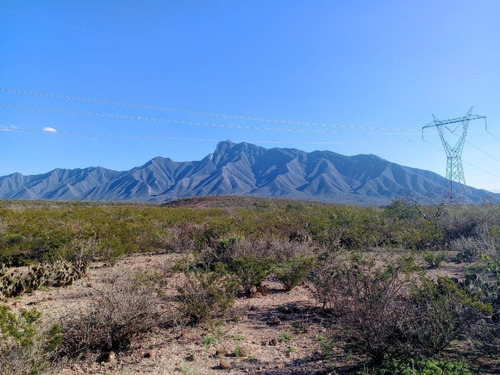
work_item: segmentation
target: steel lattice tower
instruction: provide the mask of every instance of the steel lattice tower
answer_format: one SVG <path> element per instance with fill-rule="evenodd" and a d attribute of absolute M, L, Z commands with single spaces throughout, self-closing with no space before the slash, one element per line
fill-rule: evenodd
<path fill-rule="evenodd" d="M 450 200 L 455 200 L 465 195 L 465 178 L 461 159 L 470 120 L 485 119 L 485 126 L 487 128 L 486 117 L 472 114 L 472 106 L 465 116 L 446 120 L 439 120 L 433 115 L 434 121 L 430 123 L 422 128 L 422 140 L 424 130 L 428 128 L 437 128 L 444 149 L 447 157 L 446 176 L 448 180 L 448 192 Z M 458 136 L 458 141 L 452 146 L 445 137 L 444 132 L 444 128 L 448 129 L 448 133 L 453 134 Z M 454 128 L 448 126 L 458 124 Z"/>

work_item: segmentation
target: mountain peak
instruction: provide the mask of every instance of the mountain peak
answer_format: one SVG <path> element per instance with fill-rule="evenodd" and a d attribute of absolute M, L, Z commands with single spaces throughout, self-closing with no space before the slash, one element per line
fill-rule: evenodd
<path fill-rule="evenodd" d="M 246 142 L 237 143 L 227 140 L 218 143 L 214 152 L 200 161 L 184 162 L 173 162 L 170 158 L 156 157 L 143 165 L 128 171 L 117 172 L 99 167 L 95 168 L 67 170 L 57 169 L 45 174 L 25 177 L 19 174 L 0 177 L 0 199 L 49 199 L 70 200 L 143 201 L 163 202 L 182 197 L 209 195 L 239 195 L 273 197 L 325 201 L 350 204 L 381 205 L 390 203 L 393 199 L 411 197 L 420 201 L 446 195 L 447 179 L 429 171 L 400 166 L 373 155 L 345 156 L 328 151 L 316 151 L 309 153 L 297 149 L 281 148 L 266 149 Z M 479 202 L 489 197 L 493 202 L 500 202 L 500 195 L 465 187 L 470 202 Z"/>
<path fill-rule="evenodd" d="M 215 152 L 224 152 L 224 151 L 233 147 L 237 144 L 235 143 L 230 140 L 224 140 L 226 141 L 221 141 L 217 144 Z"/>

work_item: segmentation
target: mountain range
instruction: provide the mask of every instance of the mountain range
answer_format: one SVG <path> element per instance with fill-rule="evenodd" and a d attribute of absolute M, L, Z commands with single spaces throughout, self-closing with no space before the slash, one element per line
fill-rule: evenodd
<path fill-rule="evenodd" d="M 53 200 L 166 202 L 176 198 L 209 195 L 238 195 L 316 200 L 339 203 L 369 205 L 384 205 L 397 198 L 409 198 L 426 201 L 443 197 L 446 193 L 447 179 L 437 174 L 429 171 L 398 165 L 374 155 L 363 155 L 347 156 L 328 151 L 315 151 L 309 153 L 295 149 L 279 148 L 268 149 L 244 142 L 236 144 L 230 141 L 223 141 L 218 144 L 215 151 L 199 161 L 177 162 L 168 158 L 156 157 L 145 164 L 127 171 L 116 171 L 99 167 L 92 167 L 81 169 L 55 169 L 45 174 L 25 176 L 17 172 L 0 178 L 0 199 L 32 199 Z M 470 202 L 479 203 L 486 199 L 495 202 L 500 202 L 500 195 L 466 186 L 466 195 Z"/>

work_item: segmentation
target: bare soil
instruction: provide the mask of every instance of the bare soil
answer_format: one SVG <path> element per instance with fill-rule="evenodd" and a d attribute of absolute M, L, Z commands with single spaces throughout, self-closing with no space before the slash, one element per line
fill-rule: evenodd
<path fill-rule="evenodd" d="M 99 362 L 95 356 L 82 361 L 61 364 L 51 373 L 68 375 L 85 374 L 231 374 L 330 374 L 353 373 L 362 368 L 365 359 L 354 356 L 342 349 L 342 344 L 336 342 L 328 360 L 321 355 L 325 353 L 320 341 L 336 328 L 328 326 L 313 298 L 310 289 L 304 284 L 288 292 L 284 291 L 281 284 L 271 278 L 264 283 L 269 293 L 251 298 L 238 298 L 227 319 L 210 325 L 190 328 L 182 327 L 158 328 L 134 343 L 128 351 L 119 353 L 108 362 Z M 135 273 L 160 269 L 178 260 L 179 255 L 159 255 L 147 254 L 134 256 L 121 260 L 113 268 L 97 263 L 92 265 L 86 278 L 69 287 L 37 291 L 20 299 L 11 299 L 6 303 L 14 310 L 35 307 L 42 312 L 45 320 L 53 323 L 66 316 L 76 315 L 92 302 L 93 291 L 100 286 L 109 272 Z M 484 369 L 480 373 L 500 374 L 498 361 L 476 357 L 470 352 L 468 359 Z M 436 273 L 459 277 L 462 269 L 454 263 L 445 263 Z M 460 348 L 452 348 L 449 352 L 451 356 L 461 356 Z"/>

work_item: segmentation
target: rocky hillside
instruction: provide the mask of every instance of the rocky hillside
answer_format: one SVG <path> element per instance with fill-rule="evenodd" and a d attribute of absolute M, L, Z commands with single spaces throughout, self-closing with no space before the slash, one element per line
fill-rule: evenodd
<path fill-rule="evenodd" d="M 275 148 L 269 149 L 246 143 L 235 144 L 229 141 L 219 142 L 214 153 L 208 155 L 200 161 L 176 162 L 168 158 L 158 157 L 137 168 L 120 172 L 98 167 L 79 169 L 56 169 L 46 174 L 27 176 L 17 173 L 0 178 L 0 199 L 25 199 L 164 202 L 183 197 L 214 195 L 237 195 L 302 199 L 354 204 L 385 204 L 396 198 L 411 198 L 423 200 L 441 197 L 446 193 L 446 179 L 433 172 L 402 166 L 373 155 L 346 156 L 328 151 L 316 151 L 309 153 L 295 149 Z M 467 196 L 470 201 L 478 203 L 486 199 L 500 203 L 500 195 L 467 187 Z"/>

